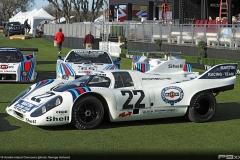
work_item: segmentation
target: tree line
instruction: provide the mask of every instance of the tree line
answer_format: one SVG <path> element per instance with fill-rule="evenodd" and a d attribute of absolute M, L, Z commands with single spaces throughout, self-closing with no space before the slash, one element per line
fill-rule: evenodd
<path fill-rule="evenodd" d="M 48 13 L 57 18 L 63 17 L 66 19 L 66 23 L 70 23 L 70 16 L 74 16 L 74 20 L 77 22 L 92 21 L 94 21 L 98 16 L 103 14 L 103 10 L 108 9 L 104 6 L 107 6 L 107 0 L 91 0 L 93 1 L 85 0 L 45 0 L 49 2 L 48 6 L 43 7 Z M 2 11 L 2 14 L 5 20 L 6 21 L 7 21 L 17 13 L 21 11 L 23 12 L 30 11 L 32 7 L 33 9 L 35 4 L 35 0 L 0 0 L 0 11 Z"/>

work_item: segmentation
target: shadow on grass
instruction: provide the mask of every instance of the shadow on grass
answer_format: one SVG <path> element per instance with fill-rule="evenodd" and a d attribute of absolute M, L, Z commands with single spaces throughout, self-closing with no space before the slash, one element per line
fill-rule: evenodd
<path fill-rule="evenodd" d="M 55 79 L 56 77 L 56 71 L 37 71 L 37 78 L 35 82 L 35 83 L 42 80 L 49 79 Z"/>
<path fill-rule="evenodd" d="M 8 116 L 8 115 L 4 113 L 0 113 L 0 124 L 1 128 L 0 126 L 0 132 L 10 131 L 15 130 L 21 128 L 17 126 L 12 126 L 7 120 L 3 119 Z"/>
<path fill-rule="evenodd" d="M 56 55 L 56 61 L 37 61 L 37 65 L 46 64 L 56 64 L 57 63 L 57 59 L 58 57 Z"/>
<path fill-rule="evenodd" d="M 104 119 L 103 121 L 97 129 L 106 129 L 123 127 L 136 126 L 153 125 L 164 124 L 168 124 L 187 123 L 193 123 L 184 117 L 174 117 L 172 118 L 163 118 L 148 120 L 127 121 L 123 122 L 111 122 L 108 120 Z M 227 121 L 229 120 L 240 119 L 240 108 L 239 103 L 238 103 L 232 102 L 234 103 L 224 103 L 218 104 L 218 108 L 216 113 L 212 119 L 211 121 L 205 123 L 216 122 Z M 75 130 L 77 129 L 73 126 L 69 124 L 65 125 L 57 126 L 39 127 L 45 130 L 57 131 L 62 130 Z"/>

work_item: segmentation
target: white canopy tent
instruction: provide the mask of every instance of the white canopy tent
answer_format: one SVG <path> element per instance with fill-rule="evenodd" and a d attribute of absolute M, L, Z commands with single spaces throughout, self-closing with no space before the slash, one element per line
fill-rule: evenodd
<path fill-rule="evenodd" d="M 56 21 L 59 23 L 60 22 L 61 23 L 66 21 L 65 17 L 62 17 Z M 74 16 L 70 16 L 70 19 L 74 18 Z"/>
<path fill-rule="evenodd" d="M 29 33 L 32 33 L 32 29 L 36 29 L 39 24 L 44 21 L 51 21 L 55 18 L 48 13 L 42 8 L 32 14 L 31 15 L 27 15 L 26 17 L 28 20 L 29 25 L 30 23 L 31 29 Z"/>
<path fill-rule="evenodd" d="M 44 21 L 51 21 L 55 18 L 49 14 L 42 8 L 38 10 L 36 9 L 33 10 L 28 12 L 20 12 L 13 17 L 9 19 L 10 22 L 17 21 L 23 24 L 26 19 L 28 19 L 28 23 L 31 27 L 31 29 L 29 33 L 32 33 L 33 29 L 36 29 L 39 24 L 40 23 Z"/>
<path fill-rule="evenodd" d="M 15 22 L 13 21 L 17 22 L 15 21 L 22 23 L 23 24 L 26 18 L 26 15 L 30 12 L 21 12 L 21 11 L 18 13 L 13 17 L 8 20 L 11 22 Z"/>

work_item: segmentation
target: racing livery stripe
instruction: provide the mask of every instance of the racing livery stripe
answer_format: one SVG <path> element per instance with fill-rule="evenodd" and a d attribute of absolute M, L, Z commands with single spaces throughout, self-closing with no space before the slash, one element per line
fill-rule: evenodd
<path fill-rule="evenodd" d="M 30 69 L 27 77 L 27 81 L 30 81 L 34 70 L 34 62 L 31 62 L 30 65 Z"/>
<path fill-rule="evenodd" d="M 74 102 L 75 100 L 78 96 L 87 92 L 91 91 L 92 90 L 88 87 L 78 87 L 80 88 L 70 89 L 65 92 L 69 92 L 73 95 L 72 96 Z"/>
<path fill-rule="evenodd" d="M 141 68 L 141 72 L 143 72 L 144 74 L 145 70 L 145 65 L 146 64 L 142 63 Z"/>
<path fill-rule="evenodd" d="M 192 72 L 192 68 L 190 64 L 184 64 L 183 71 L 188 72 Z"/>
<path fill-rule="evenodd" d="M 103 70 L 117 70 L 119 68 L 115 65 L 110 65 L 106 66 Z"/>
<path fill-rule="evenodd" d="M 187 68 L 188 72 L 192 72 L 192 68 L 190 64 L 186 64 L 187 66 Z"/>
<path fill-rule="evenodd" d="M 58 73 L 64 75 L 69 75 L 67 76 L 72 75 L 72 76 L 77 74 L 75 72 L 70 65 L 66 63 L 60 63 L 58 67 Z"/>
<path fill-rule="evenodd" d="M 20 81 L 23 82 L 30 81 L 33 73 L 34 67 L 34 63 L 32 61 L 28 61 L 26 62 L 21 62 L 20 72 L 21 70 L 20 75 Z M 22 76 L 22 72 L 27 72 L 27 76 L 23 77 L 25 76 Z"/>
<path fill-rule="evenodd" d="M 40 82 L 36 83 L 36 86 L 28 93 L 24 96 L 21 98 L 23 99 L 36 90 L 47 85 L 51 84 L 54 80 L 52 79 L 46 79 L 48 80 L 38 81 Z"/>
<path fill-rule="evenodd" d="M 150 64 L 146 63 L 137 63 L 136 62 L 135 67 L 136 65 L 135 70 L 145 73 L 143 72 L 146 72 L 150 70 Z"/>
<path fill-rule="evenodd" d="M 141 57 L 142 56 L 136 55 L 134 55 L 132 59 L 133 64 L 134 63 L 138 62 Z"/>

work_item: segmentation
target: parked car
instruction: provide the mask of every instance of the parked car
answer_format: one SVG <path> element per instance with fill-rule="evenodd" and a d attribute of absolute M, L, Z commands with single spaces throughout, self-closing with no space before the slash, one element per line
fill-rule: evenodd
<path fill-rule="evenodd" d="M 7 22 L 5 25 L 3 33 L 5 37 L 15 35 L 22 35 L 20 34 L 24 35 L 25 33 L 23 25 L 19 22 Z"/>

